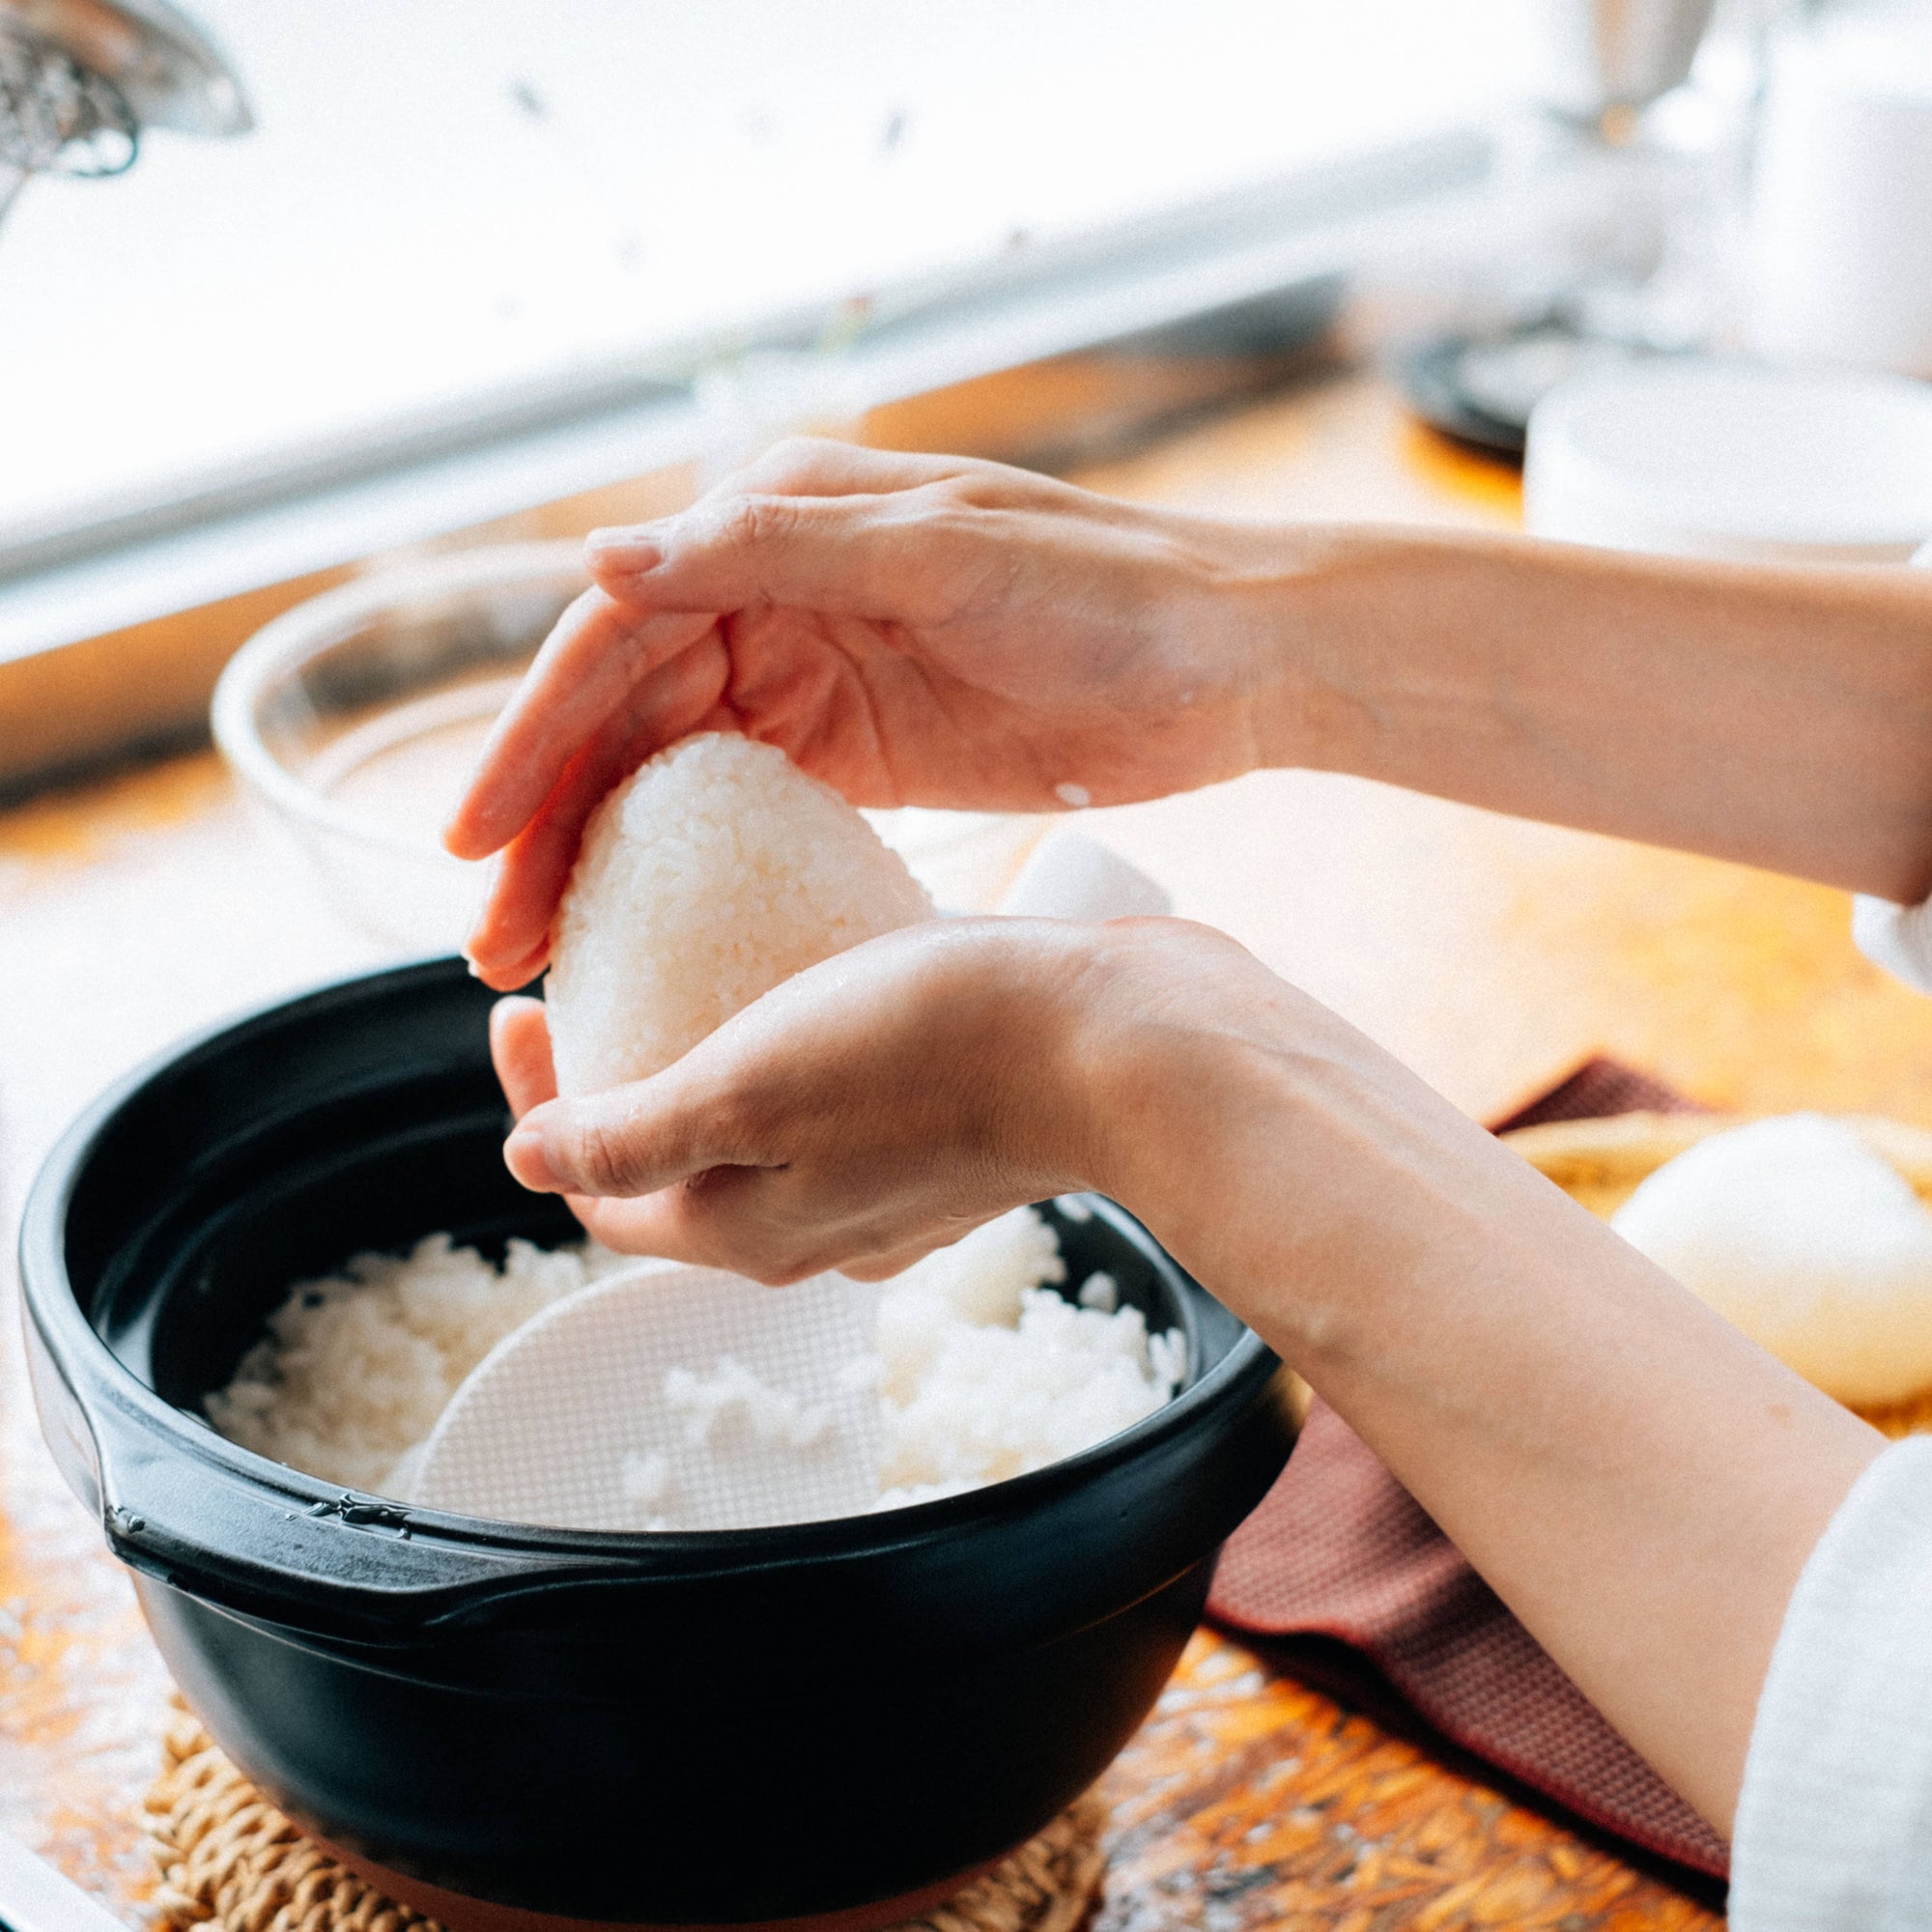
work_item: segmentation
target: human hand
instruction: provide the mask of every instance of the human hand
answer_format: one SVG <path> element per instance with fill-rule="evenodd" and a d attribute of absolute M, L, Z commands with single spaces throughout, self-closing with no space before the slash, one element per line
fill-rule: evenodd
<path fill-rule="evenodd" d="M 1085 1187 L 1111 1195 L 1327 1399 L 1610 1722 L 1721 1831 L 1728 1828 L 1767 1664 L 1792 1590 L 1813 1547 L 1884 1438 L 1772 1359 L 1371 1041 L 1219 935 L 1174 920 L 937 922 L 890 934 L 812 967 L 753 1004 L 652 1080 L 566 1103 L 554 1101 L 542 1007 L 505 1000 L 493 1021 L 497 1061 L 519 1122 L 505 1156 L 525 1184 L 566 1193 L 590 1233 L 615 1248 L 710 1264 L 778 1285 L 831 1267 L 879 1279 L 1018 1203 Z"/>
<path fill-rule="evenodd" d="M 493 1018 L 493 1051 L 518 1124 L 505 1150 L 513 1173 L 529 1187 L 565 1193 L 589 1233 L 611 1247 L 715 1264 L 769 1282 L 792 1281 L 833 1266 L 862 1278 L 885 1277 L 1014 1205 L 1114 1180 L 1115 1090 L 1136 1054 L 1136 1032 L 1174 1003 L 1211 1026 L 1216 1006 L 1239 997 L 1229 976 L 1268 978 L 1233 941 L 1174 920 L 1126 921 L 1094 926 L 1031 919 L 942 922 L 889 934 L 802 973 L 749 1007 L 653 1079 L 567 1102 L 556 1102 L 543 1006 L 530 999 L 501 1001 Z"/>
<path fill-rule="evenodd" d="M 493 734 L 445 838 L 466 859 L 509 847 L 469 950 L 483 979 L 507 989 L 535 976 L 586 817 L 605 793 L 651 754 L 694 731 L 729 728 L 774 744 L 856 804 L 1034 810 L 1149 798 L 1228 778 L 1275 758 L 1292 701 L 1288 672 L 1244 587 L 1277 589 L 1289 570 L 1279 534 L 1124 504 L 1006 466 L 806 441 L 786 443 L 677 517 L 591 538 L 592 589 L 563 616 Z"/>

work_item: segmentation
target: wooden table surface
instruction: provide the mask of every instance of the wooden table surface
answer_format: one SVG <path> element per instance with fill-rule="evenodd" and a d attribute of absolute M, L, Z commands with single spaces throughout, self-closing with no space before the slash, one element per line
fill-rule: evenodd
<path fill-rule="evenodd" d="M 1092 828 L 1165 880 L 1181 912 L 1219 923 L 1378 1037 L 1475 1116 L 1491 1117 L 1596 1049 L 1611 1050 L 1720 1105 L 1870 1109 L 1932 1123 L 1932 1012 L 1864 965 L 1848 943 L 1843 895 L 1720 865 L 1504 819 L 1330 775 L 1266 774 L 1194 796 L 1091 816 Z M 1262 1927 L 1684 1926 L 1716 1922 L 1700 1906 L 1265 1666 L 1244 1647 L 1203 1634 L 1148 1726 L 1107 1779 L 1115 1818 L 1104 1932 Z M 0 820 L 0 1202 L 11 1228 L 35 1167 L 66 1118 L 128 1064 L 222 1012 L 383 958 L 383 948 L 339 917 L 298 862 L 246 811 L 212 753 L 196 753 L 24 805 Z M 50 1468 L 30 1413 L 11 1310 L 0 1338 L 0 1821 L 131 1918 L 148 1885 L 136 1804 L 155 1768 L 166 1683 L 122 1576 Z M 1181 435 L 1080 479 L 1123 495 L 1231 514 L 1507 524 L 1517 515 L 1512 483 L 1414 433 L 1373 380 L 1330 377 Z"/>

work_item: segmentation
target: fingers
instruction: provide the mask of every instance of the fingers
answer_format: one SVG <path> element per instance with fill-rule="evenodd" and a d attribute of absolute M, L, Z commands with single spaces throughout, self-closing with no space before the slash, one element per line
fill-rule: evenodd
<path fill-rule="evenodd" d="M 520 1120 L 534 1108 L 556 1097 L 556 1084 L 543 1002 L 528 998 L 506 998 L 496 1003 L 490 1016 L 490 1038 L 493 1061 L 513 1116 Z"/>
<path fill-rule="evenodd" d="M 652 1079 L 580 1099 L 557 1100 L 544 1005 L 533 999 L 499 1000 L 492 1015 L 492 1054 L 518 1124 L 505 1145 L 505 1162 L 518 1180 L 536 1191 L 562 1193 L 591 1235 L 614 1249 L 718 1266 L 771 1284 L 785 1283 L 848 1263 L 863 1279 L 884 1278 L 964 1230 L 962 1226 L 906 1229 L 868 1185 L 841 1207 L 770 1152 L 757 1129 L 741 1124 L 772 1114 L 776 1097 L 746 1079 L 729 1055 L 723 1070 L 684 1062 Z"/>
<path fill-rule="evenodd" d="M 545 1009 L 542 1001 L 511 997 L 497 1003 L 491 1012 L 490 1035 L 493 1060 L 514 1118 L 519 1119 L 555 1097 L 556 1088 Z M 571 1197 L 567 1204 L 585 1225 L 599 1204 L 579 1197 Z"/>
<path fill-rule="evenodd" d="M 724 479 L 686 511 L 645 524 L 592 530 L 585 542 L 586 561 L 599 584 L 619 598 L 635 597 L 656 609 L 673 608 L 663 600 L 695 583 L 696 576 L 671 575 L 662 569 L 675 550 L 693 574 L 697 560 L 689 554 L 694 541 L 705 533 L 759 523 L 774 532 L 784 525 L 781 507 L 773 503 L 753 511 L 745 506 L 772 498 L 888 498 L 927 488 L 982 466 L 959 459 L 877 450 L 829 440 L 790 438 Z M 714 606 L 720 611 L 742 608 L 754 599 L 742 598 Z M 770 601 L 812 601 L 774 596 Z M 832 518 L 832 529 L 847 527 Z"/>
<path fill-rule="evenodd" d="M 715 1168 L 682 1185 L 632 1200 L 590 1199 L 578 1206 L 580 1215 L 594 1237 L 622 1252 L 645 1253 L 733 1272 L 773 1287 L 787 1285 L 832 1267 L 837 1248 L 818 1240 L 806 1239 L 771 1225 L 765 1197 L 774 1177 L 764 1170 L 739 1167 Z"/>
<path fill-rule="evenodd" d="M 716 500 L 748 494 L 775 494 L 810 497 L 891 494 L 915 489 L 982 466 L 967 459 L 877 449 L 831 439 L 792 438 L 782 440 L 718 482 L 700 500 Z M 647 525 L 590 532 L 591 548 L 616 546 L 619 539 L 652 527 Z"/>
<path fill-rule="evenodd" d="M 573 1203 L 590 1234 L 609 1247 L 724 1269 L 770 1286 L 782 1286 L 834 1269 L 861 1281 L 887 1280 L 969 1230 L 962 1222 L 934 1225 L 910 1241 L 870 1228 L 838 1224 L 802 1210 L 780 1171 L 725 1166 L 686 1185 L 636 1200 L 583 1199 Z"/>
<path fill-rule="evenodd" d="M 628 1198 L 652 1194 L 718 1167 L 756 1163 L 756 1150 L 728 1124 L 728 1113 L 714 1084 L 675 1066 L 648 1080 L 541 1106 L 521 1118 L 506 1146 L 505 1157 L 517 1178 L 533 1190 Z"/>
<path fill-rule="evenodd" d="M 444 830 L 444 844 L 457 857 L 475 860 L 500 848 L 534 816 L 570 761 L 634 689 L 709 632 L 716 617 L 765 602 L 844 615 L 875 615 L 911 623 L 933 620 L 954 602 L 948 569 L 934 569 L 930 497 L 914 501 L 920 492 L 976 467 L 821 441 L 782 445 L 678 516 L 629 528 L 594 532 L 585 549 L 598 585 L 579 598 L 558 621 L 487 741 L 470 782 Z"/>
<path fill-rule="evenodd" d="M 468 957 L 485 983 L 503 991 L 526 984 L 547 962 L 551 927 L 577 858 L 586 821 L 607 793 L 656 751 L 711 722 L 728 672 L 722 642 L 710 636 L 654 671 L 587 743 L 577 748 L 546 800 L 508 845 L 467 946 Z"/>
<path fill-rule="evenodd" d="M 504 855 L 466 949 L 473 970 L 490 986 L 506 991 L 527 983 L 547 961 L 550 931 L 590 812 L 608 788 L 604 759 L 587 747 L 570 765 L 539 815 L 517 836 Z"/>
<path fill-rule="evenodd" d="M 712 628 L 710 617 L 688 612 L 642 616 L 593 588 L 576 600 L 554 626 L 523 683 L 493 727 L 469 782 L 444 831 L 444 846 L 459 858 L 477 859 L 498 849 L 529 820 L 553 789 L 571 757 L 652 673 L 704 637 Z"/>
<path fill-rule="evenodd" d="M 810 497 L 772 492 L 703 499 L 679 516 L 628 534 L 622 547 L 608 544 L 589 554 L 590 570 L 602 589 L 623 605 L 655 611 L 731 612 L 769 604 L 800 608 L 834 616 L 856 616 L 920 625 L 937 621 L 952 606 L 950 571 L 934 550 L 936 498 L 918 492 Z"/>

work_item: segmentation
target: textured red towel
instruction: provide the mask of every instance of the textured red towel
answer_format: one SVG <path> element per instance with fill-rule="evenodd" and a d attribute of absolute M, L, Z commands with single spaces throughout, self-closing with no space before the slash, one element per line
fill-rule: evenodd
<path fill-rule="evenodd" d="M 1361 1655 L 1407 1709 L 1450 1742 L 1628 1842 L 1715 1877 L 1726 1872 L 1725 1845 L 1614 1732 L 1350 1428 L 1318 1400 L 1287 1472 L 1224 1551 L 1208 1610 L 1220 1623 L 1251 1636 L 1336 1638 Z M 1593 1061 L 1497 1129 L 1555 1120 L 1590 1118 L 1638 1110 L 1687 1111 L 1690 1104 L 1654 1080 L 1608 1061 Z"/>

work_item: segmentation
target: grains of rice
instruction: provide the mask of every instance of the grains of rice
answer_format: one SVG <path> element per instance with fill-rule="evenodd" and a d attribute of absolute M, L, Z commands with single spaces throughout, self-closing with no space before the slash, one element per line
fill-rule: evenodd
<path fill-rule="evenodd" d="M 721 1356 L 707 1375 L 679 1367 L 666 1372 L 661 1397 L 666 1406 L 681 1420 L 686 1440 L 696 1447 L 735 1435 L 764 1446 L 806 1453 L 824 1444 L 836 1424 L 836 1416 L 827 1405 L 805 1403 L 789 1391 L 767 1382 L 735 1356 Z"/>
<path fill-rule="evenodd" d="M 900 859 L 844 799 L 793 765 L 781 751 L 736 735 L 712 733 L 687 739 L 658 754 L 608 796 L 592 816 L 557 918 L 546 995 L 559 1090 L 574 1095 L 643 1078 L 671 1064 L 724 1021 L 792 975 L 868 939 L 933 916 L 930 900 Z"/>
<path fill-rule="evenodd" d="M 1118 1285 L 1113 1276 L 1101 1271 L 1096 1271 L 1088 1277 L 1079 1290 L 1076 1298 L 1080 1306 L 1107 1314 L 1115 1313 L 1119 1305 Z"/>
<path fill-rule="evenodd" d="M 356 1257 L 335 1277 L 298 1285 L 268 1321 L 266 1334 L 243 1356 L 227 1387 L 207 1397 L 207 1414 L 220 1434 L 249 1448 L 344 1487 L 395 1494 L 397 1460 L 425 1439 L 456 1388 L 497 1342 L 552 1302 L 629 1261 L 592 1243 L 550 1251 L 513 1239 L 499 1269 L 444 1235 L 432 1235 L 407 1257 L 368 1254 Z"/>
<path fill-rule="evenodd" d="M 896 1507 L 1007 1479 L 1069 1456 L 1137 1422 L 1165 1404 L 1185 1374 L 1185 1348 L 1179 1333 L 1149 1335 L 1139 1310 L 1099 1306 L 1119 1292 L 1109 1276 L 1089 1276 L 1080 1305 L 1053 1291 L 1066 1272 L 1052 1227 L 1027 1208 L 989 1223 L 884 1285 L 875 1355 L 845 1365 L 856 1386 L 878 1386 L 885 1441 L 879 1508 Z M 405 1497 L 419 1450 L 459 1383 L 496 1344 L 545 1306 L 629 1261 L 592 1243 L 549 1252 L 513 1240 L 500 1267 L 439 1234 L 405 1257 L 360 1256 L 338 1276 L 295 1288 L 225 1388 L 207 1397 L 207 1415 L 220 1433 L 242 1446 L 349 1489 Z M 663 1395 L 694 1430 L 748 1428 L 759 1438 L 808 1450 L 819 1421 L 813 1411 L 725 1359 L 707 1377 L 673 1371 Z M 648 1509 L 665 1505 L 667 1469 L 633 1455 L 620 1475 L 626 1496 Z"/>

